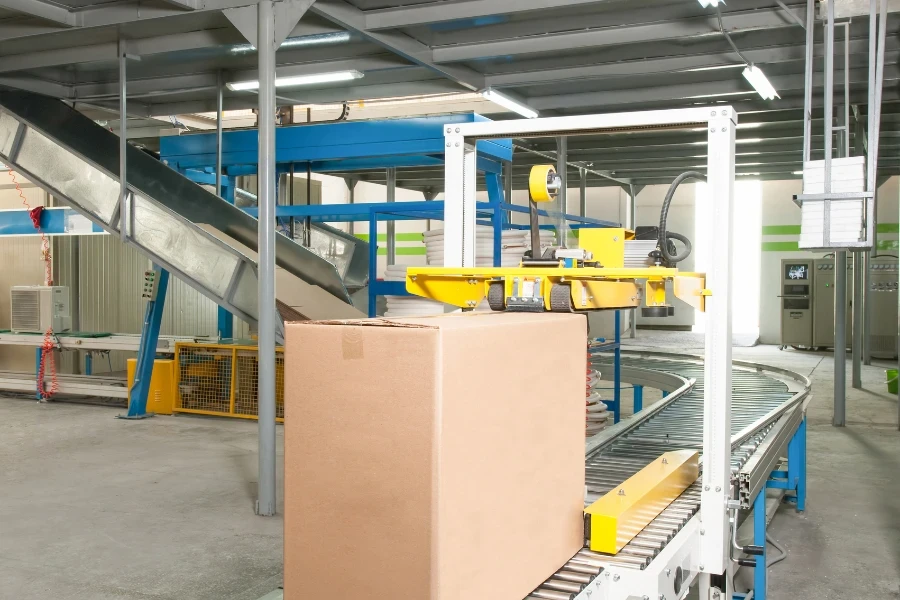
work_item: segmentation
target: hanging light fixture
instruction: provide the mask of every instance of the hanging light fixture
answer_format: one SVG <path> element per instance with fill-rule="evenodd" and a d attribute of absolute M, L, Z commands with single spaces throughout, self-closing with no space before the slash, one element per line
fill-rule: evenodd
<path fill-rule="evenodd" d="M 776 97 L 780 97 L 761 69 L 754 65 L 748 65 L 743 71 L 743 76 L 754 88 L 761 97 L 766 100 L 771 100 Z"/>

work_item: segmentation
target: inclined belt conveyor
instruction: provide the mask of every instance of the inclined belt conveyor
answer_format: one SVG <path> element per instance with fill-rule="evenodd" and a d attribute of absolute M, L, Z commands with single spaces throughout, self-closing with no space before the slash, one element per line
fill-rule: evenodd
<path fill-rule="evenodd" d="M 680 389 L 632 418 L 613 427 L 608 434 L 595 436 L 588 445 L 586 464 L 587 505 L 616 487 L 667 451 L 685 449 L 702 451 L 704 406 L 703 401 L 704 367 L 700 358 L 679 359 L 657 355 L 636 353 L 633 357 L 623 358 L 623 370 L 663 372 L 679 376 L 684 383 Z M 737 475 L 752 456 L 755 462 L 766 438 L 782 427 L 795 410 L 799 415 L 801 402 L 808 394 L 809 382 L 801 376 L 778 369 L 735 362 L 732 377 L 732 471 Z M 615 556 L 594 552 L 585 547 L 525 600 L 574 600 L 607 567 L 644 570 L 700 509 L 700 482 L 699 478 L 661 513 Z M 594 357 L 591 364 L 600 371 L 612 366 L 607 357 Z"/>

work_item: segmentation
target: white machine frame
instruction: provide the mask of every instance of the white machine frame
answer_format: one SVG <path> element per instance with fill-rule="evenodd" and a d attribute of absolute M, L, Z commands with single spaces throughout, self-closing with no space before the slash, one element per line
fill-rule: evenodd
<path fill-rule="evenodd" d="M 706 284 L 712 295 L 706 298 L 706 313 L 703 463 L 701 502 L 698 526 L 685 529 L 693 533 L 676 536 L 671 545 L 696 546 L 696 572 L 699 576 L 702 600 L 730 596 L 731 591 L 711 586 L 710 575 L 725 574 L 730 567 L 730 535 L 727 506 L 731 490 L 731 463 L 732 313 L 731 267 L 735 165 L 735 135 L 738 116 L 731 106 L 709 106 L 705 107 L 639 112 L 465 123 L 445 126 L 445 226 L 444 247 L 445 267 L 475 267 L 476 195 L 476 141 L 485 138 L 566 136 L 616 132 L 657 127 L 707 128 L 708 134 L 707 184 L 712 210 L 706 225 L 711 252 Z M 681 537 L 682 544 L 673 544 Z"/>

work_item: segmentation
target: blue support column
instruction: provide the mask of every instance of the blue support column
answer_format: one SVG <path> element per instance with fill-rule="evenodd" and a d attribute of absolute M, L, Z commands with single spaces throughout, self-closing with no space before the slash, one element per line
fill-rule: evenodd
<path fill-rule="evenodd" d="M 788 489 L 795 490 L 796 495 L 795 499 L 797 511 L 805 511 L 806 485 L 806 419 L 804 418 L 801 422 L 797 430 L 788 445 L 788 466 L 787 479 Z"/>
<path fill-rule="evenodd" d="M 92 375 L 92 353 L 88 351 L 85 355 L 84 364 L 84 369 L 85 375 Z"/>
<path fill-rule="evenodd" d="M 217 327 L 218 337 L 224 340 L 233 338 L 233 329 L 234 317 L 228 310 L 220 306 L 217 308 Z"/>
<path fill-rule="evenodd" d="M 369 290 L 368 317 L 375 317 L 377 310 L 377 297 L 375 292 L 377 285 L 372 284 L 376 282 L 377 276 L 377 258 L 378 222 L 375 213 L 371 213 L 369 217 Z"/>
<path fill-rule="evenodd" d="M 217 334 L 220 339 L 232 339 L 234 335 L 234 317 L 228 310 L 220 306 L 217 310 Z M 235 191 L 236 177 L 221 177 L 221 197 L 233 205 L 235 201 Z"/>
<path fill-rule="evenodd" d="M 633 385 L 633 410 L 634 414 L 639 413 L 643 408 L 643 385 Z"/>
<path fill-rule="evenodd" d="M 800 467 L 800 478 L 798 482 L 797 495 L 797 511 L 805 511 L 805 506 L 807 482 L 807 421 L 805 415 L 796 434 L 799 439 L 801 464 Z"/>
<path fill-rule="evenodd" d="M 35 349 L 35 356 L 36 364 L 35 362 L 36 392 L 36 399 L 41 401 L 42 397 L 43 387 L 43 382 L 40 376 L 40 368 L 42 359 L 43 351 L 40 346 Z"/>
<path fill-rule="evenodd" d="M 763 548 L 764 550 L 762 555 L 756 556 L 756 566 L 754 572 L 754 600 L 766 600 L 767 590 L 767 584 L 766 577 L 767 573 L 766 564 L 767 556 L 765 535 L 766 537 L 766 492 L 764 487 L 758 494 L 754 502 L 754 514 L 753 518 L 754 532 L 754 544 Z"/>
<path fill-rule="evenodd" d="M 620 419 L 621 408 L 620 404 L 621 398 L 621 351 L 620 347 L 621 337 L 620 327 L 621 323 L 621 319 L 620 310 L 615 310 L 615 337 L 614 360 L 614 423 L 618 423 Z"/>
<path fill-rule="evenodd" d="M 157 284 L 157 289 L 155 297 L 147 302 L 133 385 L 130 390 L 130 398 L 127 416 L 119 416 L 119 418 L 140 419 L 153 415 L 146 412 L 146 406 L 155 358 L 168 283 L 169 273 L 164 269 L 159 269 Z"/>
<path fill-rule="evenodd" d="M 502 243 L 503 218 L 504 211 L 500 208 L 504 200 L 503 195 L 503 183 L 499 173 L 485 173 L 485 180 L 487 188 L 489 202 L 493 208 L 492 216 L 493 234 L 493 266 L 497 267 L 501 266 Z"/>

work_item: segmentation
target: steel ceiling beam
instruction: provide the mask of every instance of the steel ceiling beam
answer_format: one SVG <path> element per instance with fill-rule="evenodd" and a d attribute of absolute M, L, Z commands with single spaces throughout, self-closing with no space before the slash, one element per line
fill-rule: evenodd
<path fill-rule="evenodd" d="M 117 43 L 113 41 L 93 44 L 71 46 L 66 48 L 30 51 L 16 54 L 5 54 L 0 57 L 0 72 L 14 71 L 115 60 L 117 55 Z M 127 40 L 127 50 L 129 54 L 140 56 L 213 48 L 244 43 L 242 36 L 232 26 L 143 38 L 131 39 Z M 295 37 L 339 32 L 344 30 L 333 27 L 324 27 L 318 24 L 300 22 L 288 36 Z"/>
<path fill-rule="evenodd" d="M 74 24 L 82 29 L 120 25 L 137 21 L 145 22 L 151 20 L 186 14 L 185 8 L 163 3 L 154 4 L 132 1 L 119 3 L 97 4 L 88 8 L 71 11 L 74 18 Z M 70 31 L 72 26 L 55 21 L 55 25 L 44 25 L 40 23 L 15 22 L 0 22 L 0 42 L 47 34 Z M 195 15 L 204 12 L 217 12 L 221 10 L 257 4 L 251 0 L 208 0 L 203 7 L 190 12 Z M 8 3 L 22 3 L 28 6 L 45 3 L 37 1 L 29 2 L 25 0 L 1 0 Z"/>
<path fill-rule="evenodd" d="M 194 10 L 203 5 L 202 0 L 162 0 L 164 3 L 187 10 Z"/>
<path fill-rule="evenodd" d="M 378 10 L 366 11 L 366 27 L 370 30 L 410 27 L 499 15 L 508 15 L 540 10 L 604 4 L 609 4 L 611 0 L 517 0 L 513 2 L 506 0 L 464 0 L 455 2 L 438 2 Z"/>
<path fill-rule="evenodd" d="M 61 6 L 44 2 L 40 0 L 0 0 L 0 8 L 10 10 L 40 19 L 63 25 L 68 28 L 80 25 L 79 20 L 74 13 Z"/>
<path fill-rule="evenodd" d="M 664 39 L 682 39 L 702 36 L 717 35 L 718 25 L 715 17 L 708 15 L 675 21 L 661 21 L 629 26 L 601 27 L 562 33 L 528 36 L 509 39 L 485 39 L 468 43 L 435 47 L 433 55 L 435 62 L 444 63 L 483 59 L 489 57 L 510 57 L 528 54 L 569 51 L 573 48 L 587 49 L 614 45 L 656 41 Z M 781 8 L 748 11 L 734 11 L 723 14 L 723 22 L 731 33 L 754 30 L 796 26 Z"/>
<path fill-rule="evenodd" d="M 544 70 L 486 75 L 486 85 L 492 87 L 504 87 L 522 85 L 532 85 L 571 80 L 573 81 L 598 78 L 659 74 L 729 66 L 739 69 L 744 66 L 732 51 L 723 51 L 716 53 L 711 53 L 650 59 L 637 59 L 631 61 L 549 68 Z M 757 64 L 764 64 L 796 61 L 801 62 L 805 60 L 805 46 L 801 45 L 748 49 L 741 49 L 747 60 Z M 868 54 L 868 40 L 851 40 L 850 54 Z M 900 49 L 900 42 L 896 39 L 891 39 L 887 47 L 888 52 Z"/>
<path fill-rule="evenodd" d="M 691 100 L 695 102 L 713 102 L 719 100 L 729 101 L 728 95 L 740 95 L 755 96 L 756 93 L 737 71 L 732 78 L 703 84 L 689 83 L 667 86 L 658 86 L 566 94 L 556 94 L 528 97 L 526 102 L 536 110 L 543 110 L 564 108 L 609 107 L 620 105 L 638 106 L 645 102 L 683 100 Z M 769 77 L 770 83 L 781 93 L 803 90 L 804 86 L 803 78 L 787 75 L 783 76 Z M 851 69 L 849 81 L 857 87 L 864 86 L 867 80 L 867 71 L 863 69 Z M 900 78 L 900 69 L 895 63 L 885 67 L 885 81 L 894 81 Z M 824 86 L 823 75 L 817 74 L 814 78 L 813 84 L 816 89 Z M 773 101 L 769 106 L 778 107 L 778 101 Z"/>
<path fill-rule="evenodd" d="M 281 65 L 276 68 L 276 76 L 283 77 L 355 69 L 361 71 L 397 69 L 415 69 L 421 72 L 421 68 L 405 62 L 402 58 L 389 54 L 360 57 L 339 60 L 290 65 Z M 129 97 L 151 96 L 177 92 L 201 91 L 215 88 L 217 84 L 217 75 L 213 72 L 203 72 L 183 75 L 170 75 L 147 78 L 130 79 L 128 87 Z M 118 83 L 114 81 L 110 82 L 78 84 L 74 85 L 74 97 L 83 100 L 92 100 L 112 98 L 118 94 Z M 236 81 L 253 80 L 259 77 L 256 69 L 232 72 L 226 76 L 227 81 Z M 299 90 L 291 90 L 296 94 Z"/>
<path fill-rule="evenodd" d="M 354 6 L 342 0 L 319 0 L 311 6 L 310 11 L 319 15 L 347 30 L 355 32 L 370 41 L 388 49 L 408 60 L 425 67 L 470 90 L 479 90 L 484 88 L 484 76 L 468 67 L 439 65 L 434 59 L 433 50 L 428 46 L 400 32 L 381 32 L 371 31 L 366 27 L 366 14 Z"/>
<path fill-rule="evenodd" d="M 444 79 L 430 80 L 332 88 L 290 93 L 282 90 L 278 92 L 279 102 L 302 104 L 329 104 L 342 102 L 346 100 L 390 98 L 390 97 L 445 93 L 459 91 L 458 87 L 454 82 Z M 152 117 L 207 112 L 214 112 L 216 107 L 215 97 L 210 99 L 162 102 L 146 104 L 146 111 L 135 113 L 135 116 Z M 239 110 L 253 108 L 256 104 L 255 96 L 249 94 L 245 96 L 231 96 L 224 99 L 224 110 Z M 302 93 L 302 98 L 296 95 Z"/>

